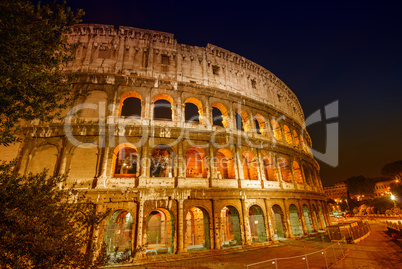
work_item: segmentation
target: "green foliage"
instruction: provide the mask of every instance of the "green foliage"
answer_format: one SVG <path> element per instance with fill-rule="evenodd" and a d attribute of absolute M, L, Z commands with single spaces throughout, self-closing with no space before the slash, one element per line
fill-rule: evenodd
<path fill-rule="evenodd" d="M 64 33 L 69 30 L 68 26 L 79 22 L 84 13 L 81 9 L 75 13 L 62 2 L 55 1 L 51 4 L 34 6 L 29 0 L 1 0 L 0 5 L 0 130 L 0 145 L 7 145 L 17 140 L 18 128 L 22 121 L 37 119 L 48 121 L 60 115 L 60 110 L 72 104 L 82 93 L 72 90 L 70 86 L 74 80 L 73 76 L 66 73 L 60 69 L 73 59 L 73 46 L 66 43 Z"/>
<path fill-rule="evenodd" d="M 356 195 L 364 195 L 368 197 L 373 196 L 374 192 L 375 183 L 372 179 L 366 178 L 363 176 L 355 176 L 357 177 L 352 177 L 347 179 L 346 181 L 349 194 L 353 196 Z"/>
<path fill-rule="evenodd" d="M 402 178 L 402 160 L 398 161 L 386 164 L 381 170 L 381 174 L 390 178 L 395 179 L 401 180 Z"/>
<path fill-rule="evenodd" d="M 0 168 L 0 268 L 98 268 L 107 263 L 108 259 L 105 246 L 98 252 L 94 242 L 94 232 L 109 212 L 97 213 L 95 205 L 88 200 L 84 195 L 72 190 L 59 189 L 60 184 L 65 180 L 61 177 L 47 177 L 46 172 L 25 177 L 17 175 L 13 170 L 13 164 L 2 163 Z"/>

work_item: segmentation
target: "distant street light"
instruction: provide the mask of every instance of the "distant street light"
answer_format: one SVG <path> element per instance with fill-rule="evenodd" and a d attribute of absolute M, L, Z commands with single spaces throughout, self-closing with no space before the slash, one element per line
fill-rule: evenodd
<path fill-rule="evenodd" d="M 392 193 L 391 195 L 391 200 L 393 200 L 394 204 L 394 208 L 396 208 L 396 198 Z"/>

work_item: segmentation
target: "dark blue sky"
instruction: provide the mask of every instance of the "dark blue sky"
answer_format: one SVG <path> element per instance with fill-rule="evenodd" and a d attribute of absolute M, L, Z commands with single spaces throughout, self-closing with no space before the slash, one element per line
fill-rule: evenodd
<path fill-rule="evenodd" d="M 402 10 L 400 1 L 240 1 L 167 1 L 103 0 L 66 0 L 73 9 L 82 8 L 86 13 L 83 23 L 93 23 L 129 26 L 168 32 L 174 34 L 179 43 L 201 46 L 211 43 L 241 55 L 265 67 L 285 82 L 298 97 L 306 116 L 334 101 L 339 99 L 339 118 L 334 121 L 339 121 L 339 165 L 335 168 L 321 162 L 321 175 L 324 186 L 357 175 L 372 177 L 379 176 L 382 166 L 387 163 L 402 159 L 402 104 Z M 313 139 L 313 147 L 322 153 L 325 149 L 325 122 L 307 127 Z"/>

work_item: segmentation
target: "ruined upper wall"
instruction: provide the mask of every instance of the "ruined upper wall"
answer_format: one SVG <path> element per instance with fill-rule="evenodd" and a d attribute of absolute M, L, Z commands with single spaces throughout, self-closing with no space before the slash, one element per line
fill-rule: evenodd
<path fill-rule="evenodd" d="M 302 126 L 304 122 L 304 115 L 297 97 L 285 84 L 268 70 L 253 62 L 241 56 L 216 46 L 209 44 L 205 47 L 201 47 L 179 44 L 174 38 L 173 34 L 156 31 L 121 26 L 117 29 L 109 25 L 87 24 L 80 24 L 73 27 L 68 37 L 69 43 L 76 43 L 76 59 L 67 67 L 67 71 L 116 74 L 148 77 L 200 84 L 208 87 L 212 87 L 231 92 L 260 101 L 277 109 L 292 118 Z"/>

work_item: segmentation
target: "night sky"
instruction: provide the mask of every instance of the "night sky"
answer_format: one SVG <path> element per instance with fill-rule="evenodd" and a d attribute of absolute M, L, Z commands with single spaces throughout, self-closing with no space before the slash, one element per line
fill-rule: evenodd
<path fill-rule="evenodd" d="M 314 124 L 307 128 L 313 140 L 313 148 L 321 152 L 325 151 L 326 122 L 339 122 L 339 166 L 332 167 L 320 161 L 322 182 L 325 186 L 352 176 L 363 175 L 367 177 L 378 177 L 384 164 L 402 159 L 402 107 L 402 10 L 400 1 L 225 1 L 198 1 L 66 0 L 73 10 L 81 7 L 86 13 L 83 22 L 126 26 L 162 31 L 174 34 L 179 43 L 200 46 L 210 43 L 243 56 L 259 64 L 269 70 L 282 80 L 297 96 L 303 108 L 306 118 L 317 110 L 334 101 L 339 100 L 339 117 L 328 121 Z"/>

